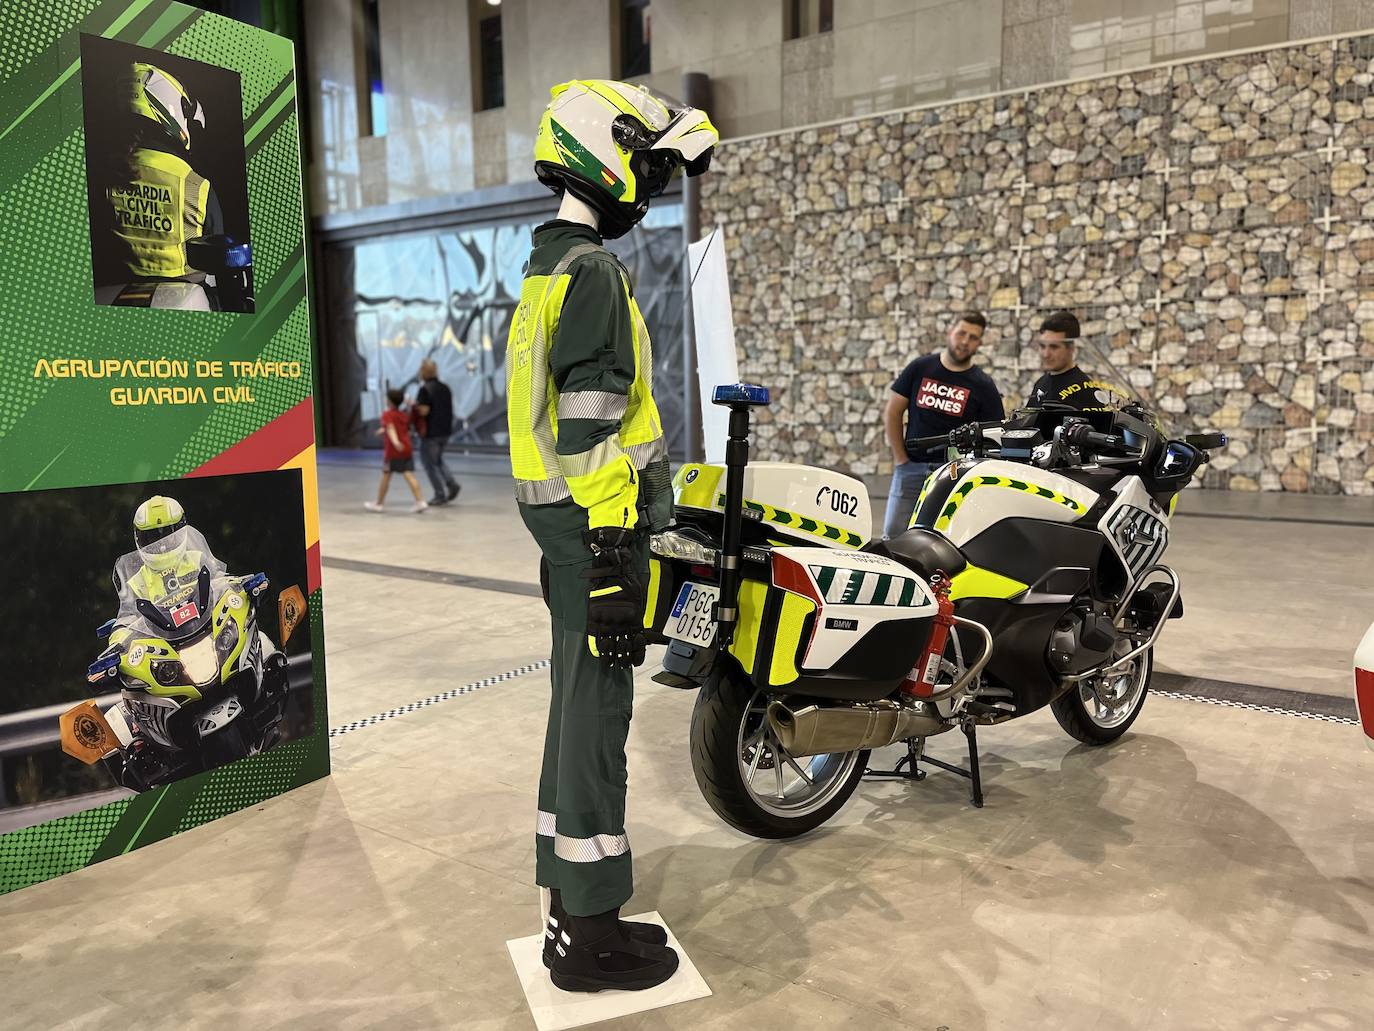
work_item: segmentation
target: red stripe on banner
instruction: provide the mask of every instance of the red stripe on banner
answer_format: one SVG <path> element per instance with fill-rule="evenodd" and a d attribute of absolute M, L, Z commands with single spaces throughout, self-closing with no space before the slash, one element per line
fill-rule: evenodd
<path fill-rule="evenodd" d="M 314 439 L 313 399 L 308 398 L 212 459 L 188 473 L 187 476 L 207 476 L 245 473 L 278 469 L 312 444 Z"/>
<path fill-rule="evenodd" d="M 307 549 L 307 581 L 308 589 L 307 594 L 312 594 L 321 587 L 322 579 L 321 550 L 318 542 Z"/>
<path fill-rule="evenodd" d="M 1356 667 L 1355 671 L 1355 690 L 1357 709 L 1361 720 L 1363 731 L 1367 738 L 1374 743 L 1374 672 Z"/>

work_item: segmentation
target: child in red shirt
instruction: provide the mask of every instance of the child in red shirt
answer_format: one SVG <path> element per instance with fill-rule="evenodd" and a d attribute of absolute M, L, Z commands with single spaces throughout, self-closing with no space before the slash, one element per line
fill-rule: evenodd
<path fill-rule="evenodd" d="M 409 510 L 413 513 L 423 512 L 428 506 L 422 499 L 419 483 L 413 471 L 414 465 L 413 449 L 410 438 L 410 415 L 401 408 L 405 396 L 401 390 L 393 388 L 387 391 L 388 407 L 381 417 L 381 425 L 378 431 L 384 442 L 383 461 L 384 470 L 382 474 L 377 500 L 363 503 L 369 511 L 382 512 L 392 473 L 401 473 L 411 488 L 415 501 Z"/>

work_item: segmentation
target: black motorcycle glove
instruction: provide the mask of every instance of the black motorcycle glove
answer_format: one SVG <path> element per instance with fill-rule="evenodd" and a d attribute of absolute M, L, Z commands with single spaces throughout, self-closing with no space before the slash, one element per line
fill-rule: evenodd
<path fill-rule="evenodd" d="M 642 623 L 646 599 L 646 587 L 635 566 L 634 531 L 618 528 L 598 528 L 584 533 L 583 539 L 593 553 L 593 565 L 579 575 L 589 581 L 587 609 L 588 648 L 612 668 L 639 666 L 645 659 L 645 637 Z"/>

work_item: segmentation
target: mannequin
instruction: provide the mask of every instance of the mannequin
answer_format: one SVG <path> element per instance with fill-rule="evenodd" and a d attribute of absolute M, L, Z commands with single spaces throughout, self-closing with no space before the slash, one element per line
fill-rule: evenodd
<path fill-rule="evenodd" d="M 675 173 L 702 174 L 720 137 L 705 114 L 639 86 L 604 80 L 576 80 L 553 87 L 534 147 L 535 175 L 561 199 L 557 218 L 536 227 L 506 350 L 508 424 L 517 511 L 542 552 L 541 574 L 553 637 L 549 711 L 537 800 L 534 860 L 545 930 L 543 959 L 554 985 L 563 991 L 642 990 L 664 982 L 678 969 L 678 957 L 659 925 L 620 920 L 620 909 L 633 895 L 632 854 L 626 826 L 626 742 L 633 710 L 634 668 L 644 662 L 650 535 L 670 524 L 672 492 L 662 423 L 652 393 L 652 363 L 641 360 L 650 344 L 629 271 L 603 244 L 634 229 Z"/>
<path fill-rule="evenodd" d="M 591 207 L 569 192 L 564 192 L 557 216 L 558 219 L 583 224 L 599 232 L 600 216 Z"/>

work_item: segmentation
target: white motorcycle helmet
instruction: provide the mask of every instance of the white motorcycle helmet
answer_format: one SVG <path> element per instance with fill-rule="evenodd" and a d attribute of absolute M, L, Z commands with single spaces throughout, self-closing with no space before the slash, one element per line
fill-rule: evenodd
<path fill-rule="evenodd" d="M 605 238 L 620 238 L 646 215 L 651 197 L 660 195 L 678 172 L 693 176 L 705 173 L 720 135 L 706 113 L 648 88 L 609 80 L 574 80 L 551 88 L 551 100 L 542 117 L 535 145 L 535 172 L 540 181 L 556 192 L 569 191 L 600 215 L 600 234 Z"/>

